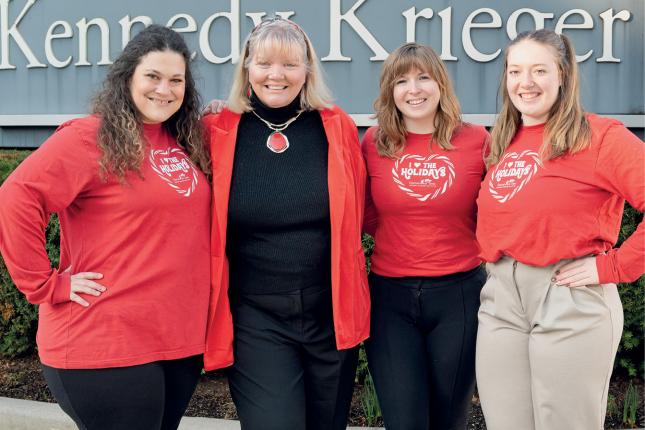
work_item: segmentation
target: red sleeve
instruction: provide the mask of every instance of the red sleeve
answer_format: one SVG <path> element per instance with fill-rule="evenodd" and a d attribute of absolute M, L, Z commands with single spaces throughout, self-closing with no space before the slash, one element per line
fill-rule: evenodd
<path fill-rule="evenodd" d="M 374 236 L 376 230 L 378 218 L 378 214 L 371 195 L 371 185 L 370 176 L 368 171 L 365 190 L 365 203 L 363 225 L 363 231 L 373 236 Z M 361 142 L 361 147 L 364 160 L 367 168 L 368 153 L 368 146 L 374 145 L 373 136 L 376 127 L 371 127 L 366 132 Z"/>
<path fill-rule="evenodd" d="M 88 183 L 94 178 L 98 168 L 96 162 L 92 162 L 85 146 L 77 131 L 68 126 L 52 135 L 41 147 L 21 163 L 0 188 L 0 250 L 13 281 L 31 304 L 48 303 L 54 304 L 69 301 L 70 283 L 70 273 L 52 268 L 45 247 L 46 242 L 45 231 L 51 213 L 59 212 L 69 206 Z"/>
<path fill-rule="evenodd" d="M 645 144 L 622 125 L 614 125 L 606 133 L 601 144 L 596 172 L 600 179 L 603 186 L 610 191 L 628 201 L 631 206 L 641 212 L 645 211 Z M 603 255 L 597 255 L 596 260 L 600 283 L 633 282 L 645 273 L 645 228 L 642 221 L 636 230 L 619 248 L 615 248 Z"/>

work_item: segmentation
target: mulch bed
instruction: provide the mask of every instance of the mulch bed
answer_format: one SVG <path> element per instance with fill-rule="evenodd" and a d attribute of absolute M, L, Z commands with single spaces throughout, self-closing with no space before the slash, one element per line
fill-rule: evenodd
<path fill-rule="evenodd" d="M 0 396 L 39 401 L 54 402 L 42 376 L 38 359 L 34 354 L 26 357 L 12 359 L 0 358 Z M 185 415 L 229 419 L 237 419 L 236 410 L 229 393 L 225 374 L 221 372 L 211 372 L 202 377 Z M 623 397 L 630 381 L 624 377 L 616 376 L 612 381 L 610 388 L 610 394 L 616 399 L 617 411 L 613 416 L 608 415 L 605 425 L 606 429 L 626 428 L 622 421 L 622 411 Z M 354 392 L 349 425 L 356 426 L 367 426 L 367 421 L 360 404 L 360 392 L 362 387 L 357 385 Z M 485 430 L 485 425 L 477 397 L 475 396 L 467 430 Z M 637 391 L 641 397 L 637 423 L 639 427 L 645 427 L 645 414 L 643 408 L 643 380 L 633 379 L 632 383 L 636 385 Z M 383 422 L 379 420 L 373 426 L 382 426 Z"/>

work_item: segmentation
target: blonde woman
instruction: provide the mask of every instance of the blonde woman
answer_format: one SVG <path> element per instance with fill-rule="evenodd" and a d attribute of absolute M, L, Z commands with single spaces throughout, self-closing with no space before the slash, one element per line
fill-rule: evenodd
<path fill-rule="evenodd" d="M 475 238 L 476 208 L 475 201 L 485 170 L 483 155 L 488 135 L 483 127 L 463 123 L 458 102 L 444 64 L 431 47 L 410 43 L 395 50 L 383 64 L 380 81 L 380 93 L 374 105 L 379 126 L 368 130 L 361 145 L 367 166 L 369 186 L 364 229 L 376 237 L 369 282 L 372 300 L 371 335 L 366 344 L 368 359 L 387 429 L 465 429 L 475 381 L 474 365 L 479 293 L 485 279 Z"/>
<path fill-rule="evenodd" d="M 231 392 L 243 429 L 291 429 L 346 429 L 357 359 L 357 345 L 369 335 L 369 300 L 361 242 L 365 174 L 355 125 L 343 111 L 331 104 L 312 45 L 303 30 L 292 21 L 276 18 L 263 21 L 248 36 L 235 75 L 227 109 L 204 120 L 209 127 L 214 179 L 214 224 L 212 234 L 212 274 L 215 291 L 211 297 L 212 315 L 208 331 L 205 365 L 207 369 L 233 365 L 228 376 Z"/>
<path fill-rule="evenodd" d="M 487 426 L 491 430 L 522 429 L 556 430 L 561 429 L 598 430 L 603 428 L 609 381 L 622 330 L 623 313 L 615 282 L 632 282 L 645 272 L 645 228 L 642 223 L 634 234 L 619 248 L 614 248 L 625 200 L 641 211 L 645 208 L 645 145 L 619 122 L 584 112 L 579 100 L 579 80 L 574 49 L 569 39 L 550 30 L 539 30 L 520 34 L 506 49 L 501 89 L 503 105 L 493 131 L 488 173 L 480 191 L 477 236 L 490 276 L 482 291 L 477 346 L 477 382 Z"/>

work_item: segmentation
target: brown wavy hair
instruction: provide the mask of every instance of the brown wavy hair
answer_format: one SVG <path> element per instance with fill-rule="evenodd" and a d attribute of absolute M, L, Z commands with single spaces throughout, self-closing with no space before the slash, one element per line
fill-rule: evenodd
<path fill-rule="evenodd" d="M 491 133 L 491 151 L 486 163 L 489 167 L 498 162 L 510 144 L 521 124 L 521 114 L 511 101 L 507 90 L 508 56 L 510 49 L 522 41 L 534 41 L 548 48 L 553 54 L 559 70 L 561 84 L 557 98 L 549 112 L 545 127 L 544 141 L 540 149 L 540 156 L 543 160 L 550 159 L 569 153 L 574 153 L 587 147 L 591 139 L 591 130 L 581 103 L 579 93 L 579 74 L 573 44 L 567 36 L 559 35 L 550 29 L 541 29 L 534 31 L 520 33 L 506 48 L 503 71 L 499 90 L 502 98 L 502 107 Z"/>
<path fill-rule="evenodd" d="M 97 144 L 102 153 L 99 163 L 101 176 L 104 180 L 108 174 L 113 174 L 123 183 L 128 172 L 140 173 L 141 164 L 144 158 L 145 143 L 141 118 L 131 96 L 130 86 L 132 77 L 137 66 L 144 56 L 152 52 L 170 51 L 180 54 L 184 59 L 186 67 L 185 74 L 185 92 L 183 102 L 178 110 L 161 125 L 176 139 L 178 144 L 185 150 L 193 163 L 207 175 L 210 175 L 210 158 L 205 145 L 204 133 L 200 120 L 200 98 L 196 89 L 190 66 L 190 58 L 191 54 L 182 37 L 171 29 L 158 25 L 151 25 L 139 33 L 129 42 L 110 68 L 101 90 L 95 96 L 92 103 L 92 112 L 102 118 L 97 137 Z"/>
<path fill-rule="evenodd" d="M 404 146 L 407 132 L 402 115 L 396 106 L 393 94 L 394 87 L 398 78 L 414 69 L 427 73 L 437 82 L 440 92 L 440 100 L 434 120 L 435 129 L 430 143 L 435 142 L 442 148 L 448 150 L 453 148 L 450 142 L 454 132 L 462 125 L 460 106 L 444 63 L 431 47 L 414 43 L 407 43 L 398 48 L 389 55 L 382 66 L 380 80 L 380 93 L 374 103 L 374 107 L 379 127 L 376 132 L 375 137 L 377 151 L 381 156 L 396 158 Z"/>

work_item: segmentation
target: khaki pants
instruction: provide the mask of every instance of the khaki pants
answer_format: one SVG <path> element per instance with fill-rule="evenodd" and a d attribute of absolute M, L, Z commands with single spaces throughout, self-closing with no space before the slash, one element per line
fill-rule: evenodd
<path fill-rule="evenodd" d="M 623 312 L 616 286 L 612 284 L 597 285 L 575 288 L 556 286 L 551 280 L 556 269 L 563 265 L 565 261 L 546 267 L 535 267 L 522 264 L 506 256 L 496 263 L 487 265 L 489 277 L 482 291 L 476 354 L 476 369 L 478 389 L 488 430 L 602 430 L 605 416 L 609 381 L 623 326 Z"/>

